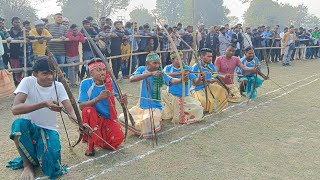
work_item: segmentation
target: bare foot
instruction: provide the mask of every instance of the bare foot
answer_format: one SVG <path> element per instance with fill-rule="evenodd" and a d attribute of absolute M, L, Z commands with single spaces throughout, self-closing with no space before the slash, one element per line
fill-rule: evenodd
<path fill-rule="evenodd" d="M 34 180 L 35 178 L 34 179 L 34 174 L 32 166 L 31 165 L 29 166 L 24 167 L 24 169 L 21 175 L 21 179 L 24 180 Z"/>

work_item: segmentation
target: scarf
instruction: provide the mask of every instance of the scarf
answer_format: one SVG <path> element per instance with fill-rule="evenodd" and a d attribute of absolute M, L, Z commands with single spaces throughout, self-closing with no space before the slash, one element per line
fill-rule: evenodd
<path fill-rule="evenodd" d="M 116 120 L 117 118 L 117 113 L 115 105 L 115 100 L 114 96 L 110 96 L 107 100 L 110 106 L 110 120 Z M 111 92 L 113 92 L 112 80 L 108 72 L 106 74 L 106 79 L 105 83 L 106 89 L 107 90 Z"/>

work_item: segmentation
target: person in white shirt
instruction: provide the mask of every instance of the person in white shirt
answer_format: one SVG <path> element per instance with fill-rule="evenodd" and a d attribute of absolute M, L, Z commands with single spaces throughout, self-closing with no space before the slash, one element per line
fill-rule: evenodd
<path fill-rule="evenodd" d="M 65 89 L 61 82 L 54 82 L 54 72 L 46 59 L 37 60 L 33 68 L 33 76 L 24 78 L 16 89 L 14 93 L 16 95 L 12 107 L 12 113 L 15 115 L 21 115 L 21 117 L 13 122 L 11 130 L 10 138 L 14 141 L 21 158 L 17 158 L 9 162 L 12 168 L 24 168 L 21 178 L 24 179 L 34 179 L 33 167 L 40 165 L 44 175 L 48 176 L 53 179 L 65 173 L 66 173 L 66 167 L 61 166 L 61 147 L 58 130 L 56 114 L 57 112 L 61 112 L 63 108 L 68 112 L 70 118 L 76 118 L 74 111 Z"/>

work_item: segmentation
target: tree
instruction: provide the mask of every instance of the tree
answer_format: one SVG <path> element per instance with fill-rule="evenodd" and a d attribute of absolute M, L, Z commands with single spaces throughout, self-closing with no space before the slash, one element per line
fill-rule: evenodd
<path fill-rule="evenodd" d="M 266 26 L 283 25 L 288 26 L 290 25 L 306 27 L 311 26 L 310 22 L 319 22 L 319 18 L 313 15 L 308 13 L 308 7 L 302 4 L 297 6 L 293 6 L 289 4 L 285 4 L 279 3 L 275 1 L 269 0 L 252 0 L 248 9 L 244 15 L 245 24 L 248 26 L 253 26 L 268 25 Z M 250 0 L 244 0 L 247 2 Z"/>
<path fill-rule="evenodd" d="M 155 21 L 154 17 L 150 14 L 148 10 L 144 8 L 137 8 L 132 11 L 131 11 L 129 15 L 130 15 L 131 20 L 129 21 L 134 22 L 132 21 L 143 23 L 147 23 L 151 24 Z"/>
<path fill-rule="evenodd" d="M 82 20 L 84 20 L 87 16 L 92 15 L 93 8 L 91 3 L 89 1 L 85 0 L 67 0 L 62 7 L 62 12 L 63 16 L 67 17 L 71 22 L 80 25 L 82 25 Z M 78 8 L 73 8 L 76 7 Z"/>
<path fill-rule="evenodd" d="M 75 19 L 75 22 L 79 23 L 80 19 L 82 20 L 83 19 L 87 16 L 91 16 L 97 19 L 98 18 L 104 16 L 111 16 L 109 15 L 118 11 L 118 10 L 125 9 L 129 4 L 130 0 L 89 0 L 91 1 L 85 0 L 58 0 L 59 5 L 62 7 L 62 11 L 65 16 L 71 19 Z"/>
<path fill-rule="evenodd" d="M 169 25 L 173 25 L 179 22 L 183 22 L 181 23 L 191 25 L 194 23 L 192 22 L 193 16 L 193 10 L 195 13 L 195 24 L 204 23 L 208 25 L 220 25 L 224 23 L 228 22 L 227 16 L 230 12 L 223 4 L 223 0 L 196 0 L 193 8 L 193 0 L 157 0 L 157 4 L 156 6 L 158 14 L 161 18 L 165 19 Z"/>
<path fill-rule="evenodd" d="M 1 8 L 0 7 L 0 12 L 1 16 L 9 22 L 10 21 L 12 17 L 16 16 L 21 18 L 22 21 L 27 20 L 31 21 L 32 22 L 36 20 L 37 18 L 35 9 L 31 7 L 30 1 L 26 0 L 0 0 Z"/>
<path fill-rule="evenodd" d="M 177 21 L 178 20 L 182 18 L 183 16 L 184 0 L 157 0 L 156 3 L 156 13 L 160 18 L 165 20 L 170 26 L 175 25 L 176 25 Z"/>
<path fill-rule="evenodd" d="M 238 24 L 239 22 L 239 18 L 235 16 L 228 16 L 227 19 L 228 17 L 228 22 L 232 27 Z"/>

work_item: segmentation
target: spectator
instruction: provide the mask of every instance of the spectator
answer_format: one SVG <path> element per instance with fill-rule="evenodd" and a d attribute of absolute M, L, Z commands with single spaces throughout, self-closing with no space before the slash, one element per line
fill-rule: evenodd
<path fill-rule="evenodd" d="M 64 25 L 68 30 L 69 28 L 70 22 L 68 18 L 64 17 L 62 19 L 62 25 Z"/>
<path fill-rule="evenodd" d="M 104 31 L 104 27 L 106 24 L 106 17 L 102 16 L 104 17 L 100 17 L 99 20 L 99 31 L 98 34 L 100 31 Z"/>
<path fill-rule="evenodd" d="M 226 34 L 226 29 L 225 27 L 221 27 L 220 29 L 219 40 L 219 56 L 225 55 L 224 54 L 224 53 L 227 48 L 231 43 L 229 39 Z"/>
<path fill-rule="evenodd" d="M 41 20 L 37 20 L 35 23 L 35 28 L 31 29 L 30 33 L 30 36 L 34 36 L 38 41 L 33 43 L 33 51 L 36 56 L 44 56 L 46 52 L 46 47 L 47 43 L 51 38 L 52 40 L 52 36 L 47 29 L 44 29 L 45 22 L 44 22 Z"/>
<path fill-rule="evenodd" d="M 26 44 L 26 66 L 27 68 L 31 68 L 32 67 L 34 63 L 34 59 L 35 59 L 32 47 L 32 43 L 28 42 Z M 24 45 L 20 46 L 19 57 L 19 61 L 21 65 L 21 67 L 24 67 L 25 58 L 24 57 L 24 46 L 22 46 Z M 27 71 L 27 75 L 31 77 L 32 71 Z M 29 37 L 29 32 L 30 31 L 26 30 L 26 36 Z M 22 77 L 24 77 L 23 75 L 25 74 L 22 74 Z"/>
<path fill-rule="evenodd" d="M 290 60 L 293 50 L 295 46 L 296 36 L 294 28 L 294 26 L 290 26 L 289 32 L 285 33 L 283 37 L 283 43 L 282 47 L 286 49 L 284 49 L 283 66 L 290 66 Z"/>
<path fill-rule="evenodd" d="M 83 58 L 85 61 L 93 59 L 95 56 L 94 52 L 89 43 L 87 39 L 86 41 L 83 45 L 82 47 L 83 49 Z M 97 33 L 93 27 L 92 28 L 89 20 L 83 20 L 82 22 L 83 28 L 87 31 L 91 38 L 95 38 L 97 34 Z M 84 30 L 82 28 L 81 33 L 84 34 Z"/>
<path fill-rule="evenodd" d="M 31 23 L 27 20 L 23 22 L 23 26 L 26 30 L 30 31 L 31 29 Z"/>
<path fill-rule="evenodd" d="M 121 55 L 128 55 L 126 56 L 121 57 L 121 64 L 122 76 L 124 79 L 128 79 L 129 77 L 129 63 L 130 55 L 129 55 L 131 52 L 130 45 L 129 45 L 127 37 L 124 36 L 122 39 L 121 50 Z"/>
<path fill-rule="evenodd" d="M 117 36 L 113 33 L 111 31 L 112 28 L 108 25 L 105 25 L 102 32 L 101 30 L 96 37 L 96 39 L 102 37 L 104 42 L 104 47 L 99 47 L 103 53 L 104 53 L 106 57 L 110 57 L 111 55 L 111 38 L 115 37 Z M 99 45 L 99 43 L 98 42 L 102 41 L 100 40 L 102 39 L 99 39 L 97 43 Z"/>
<path fill-rule="evenodd" d="M 139 52 L 144 52 L 145 49 L 148 45 L 148 39 L 150 38 L 145 37 L 141 37 L 140 40 L 140 42 L 138 46 L 139 48 Z M 140 28 L 139 34 L 142 36 L 151 36 L 151 34 L 149 30 L 149 25 L 145 24 L 145 26 L 144 24 L 141 30 Z M 143 54 L 138 56 L 139 58 L 139 66 L 145 66 L 146 56 L 148 55 L 144 54 Z"/>
<path fill-rule="evenodd" d="M 67 27 L 63 26 L 62 23 L 62 14 L 60 13 L 58 13 L 54 15 L 54 23 L 52 24 L 48 24 L 46 28 L 52 36 L 52 37 L 56 39 L 59 38 L 63 40 L 65 40 L 65 36 L 68 30 Z M 56 59 L 58 64 L 64 64 L 65 62 L 65 57 L 66 53 L 65 48 L 65 42 L 48 42 L 48 46 L 51 52 L 52 52 Z"/>
<path fill-rule="evenodd" d="M 313 32 L 312 33 L 312 37 L 314 41 L 313 42 L 313 46 L 318 46 L 319 46 L 319 42 L 320 34 L 318 31 L 318 27 L 315 27 Z M 312 48 L 311 55 L 311 59 L 313 59 L 313 57 L 316 58 L 318 58 L 318 54 L 319 48 L 317 47 L 316 48 Z"/>
<path fill-rule="evenodd" d="M 41 20 L 45 23 L 44 25 L 46 28 L 46 26 L 49 22 L 50 21 L 46 18 L 41 18 Z"/>
<path fill-rule="evenodd" d="M 242 36 L 240 32 L 240 27 L 238 26 L 236 26 L 234 30 L 234 33 L 232 35 L 232 41 L 231 41 L 234 47 L 236 47 L 236 50 L 234 56 L 242 57 L 240 56 L 242 56 L 243 44 L 244 41 Z"/>
<path fill-rule="evenodd" d="M 312 29 L 308 29 L 310 30 L 306 32 L 306 39 L 308 39 L 308 41 L 306 41 L 306 45 L 307 47 L 312 46 L 313 46 L 312 34 L 310 33 L 312 33 Z M 311 56 L 312 54 L 312 50 L 314 49 L 310 48 L 307 48 L 306 51 L 306 59 L 308 59 L 312 58 Z"/>
<path fill-rule="evenodd" d="M 214 65 L 215 60 L 218 55 L 217 53 L 219 49 L 219 38 L 216 33 L 215 29 L 212 25 L 212 27 L 210 27 L 209 32 L 206 38 L 205 47 L 212 50 L 212 62 Z"/>
<path fill-rule="evenodd" d="M 251 29 L 250 27 L 246 27 L 245 30 L 246 31 L 242 34 L 244 39 L 244 48 L 250 47 L 254 46 L 252 44 L 252 36 Z"/>
<path fill-rule="evenodd" d="M 263 39 L 261 43 L 262 45 L 262 47 L 270 47 L 272 44 L 272 38 L 271 40 L 272 35 L 270 27 L 268 27 L 270 26 L 266 27 L 264 32 L 262 33 L 263 37 Z M 264 59 L 264 60 L 269 62 L 270 60 L 269 53 L 270 55 L 270 49 L 263 49 L 262 52 Z"/>
<path fill-rule="evenodd" d="M 5 28 L 5 19 L 4 19 L 0 17 L 0 35 L 4 41 L 5 40 L 9 37 L 9 35 Z M 4 45 L 4 54 L 2 56 L 3 61 L 4 65 L 5 68 L 7 69 L 8 68 L 9 58 L 10 60 L 9 55 L 9 49 L 7 45 Z"/>
<path fill-rule="evenodd" d="M 188 48 L 190 47 L 193 48 L 194 46 L 194 42 L 192 32 L 193 34 L 193 27 L 191 26 L 187 26 L 187 31 L 186 29 L 185 33 L 182 38 L 183 39 L 182 43 L 181 47 L 182 46 L 184 50 L 190 50 L 188 51 L 183 51 L 183 58 L 184 62 L 188 65 L 190 65 L 192 58 L 192 49 Z"/>
<path fill-rule="evenodd" d="M 22 39 L 23 37 L 23 33 L 21 27 L 21 22 L 20 18 L 16 17 L 13 17 L 11 21 L 12 27 L 9 32 L 9 36 L 10 36 L 8 40 L 9 42 L 13 39 L 14 40 Z M 20 50 L 20 44 L 15 43 L 11 43 L 9 48 L 10 50 L 10 64 L 11 68 L 21 68 L 22 66 L 19 60 Z M 14 72 L 13 75 L 16 87 L 19 84 L 22 79 L 22 73 L 20 72 Z"/>
<path fill-rule="evenodd" d="M 114 22 L 114 28 L 113 33 L 117 34 L 116 35 L 116 37 L 112 38 L 111 47 L 111 54 L 112 56 L 116 56 L 121 55 L 121 49 L 122 39 L 124 35 L 125 31 L 124 33 L 123 25 L 122 21 L 118 21 Z M 117 79 L 118 79 L 118 75 L 120 70 L 121 64 L 121 58 L 115 58 L 117 59 L 112 59 L 112 69 L 114 74 L 116 78 Z"/>
<path fill-rule="evenodd" d="M 70 26 L 70 30 L 67 34 L 66 37 L 70 40 L 66 45 L 66 60 L 68 64 L 77 63 L 81 62 L 80 61 L 79 52 L 79 43 L 85 43 L 85 39 L 82 33 L 78 31 L 78 29 L 77 25 L 73 24 Z M 79 69 L 77 65 L 70 67 L 68 67 L 69 77 L 72 89 L 77 87 L 77 78 L 76 78 L 79 71 Z"/>
<path fill-rule="evenodd" d="M 95 56 L 95 52 L 92 48 L 88 40 L 86 40 L 86 41 L 82 46 L 83 59 L 84 61 L 88 61 L 94 58 Z M 83 28 L 81 29 L 81 33 L 84 34 L 84 29 L 87 31 L 91 38 L 95 38 L 97 34 L 97 33 L 93 27 L 91 27 L 91 24 L 89 20 L 87 19 L 86 19 L 82 21 Z M 89 77 L 88 68 L 88 67 L 84 65 L 83 65 L 81 69 L 80 79 L 82 80 L 86 73 Z"/>

